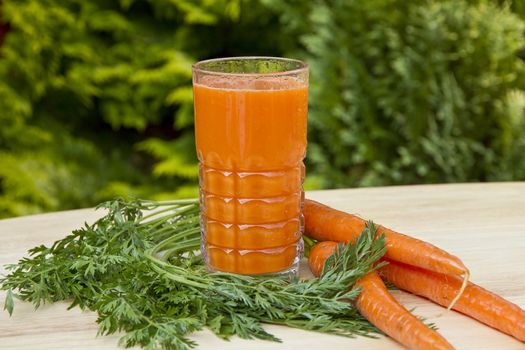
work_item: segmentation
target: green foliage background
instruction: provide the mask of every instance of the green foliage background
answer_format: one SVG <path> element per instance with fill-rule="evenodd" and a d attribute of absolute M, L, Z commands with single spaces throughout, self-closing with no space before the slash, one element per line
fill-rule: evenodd
<path fill-rule="evenodd" d="M 1 21 L 11 26 L 0 47 L 0 217 L 88 206 L 116 196 L 137 196 L 157 199 L 196 196 L 197 170 L 193 139 L 191 63 L 204 58 L 239 55 L 289 56 L 304 59 L 311 65 L 311 81 L 307 188 L 316 188 L 469 181 L 525 180 L 525 1 L 456 0 L 441 1 L 368 0 L 290 0 L 16 0 L 0 4 Z"/>

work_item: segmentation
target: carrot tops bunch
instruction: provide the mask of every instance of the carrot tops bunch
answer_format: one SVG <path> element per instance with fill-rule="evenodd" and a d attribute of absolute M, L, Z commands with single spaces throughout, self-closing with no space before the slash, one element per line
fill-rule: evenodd
<path fill-rule="evenodd" d="M 32 302 L 36 306 L 68 299 L 72 305 L 98 313 L 99 333 L 105 335 L 122 331 L 121 345 L 180 350 L 192 348 L 197 345 L 188 335 L 205 327 L 224 339 L 234 336 L 279 341 L 262 327 L 262 323 L 270 323 L 308 330 L 350 337 L 358 335 L 371 336 L 378 334 L 378 330 L 362 317 L 353 305 L 342 300 L 356 300 L 360 291 L 347 288 L 372 270 L 385 251 L 384 241 L 365 234 L 332 259 L 333 269 L 321 279 L 290 281 L 284 278 L 259 279 L 255 277 L 225 273 L 207 273 L 199 253 L 200 248 L 199 208 L 197 200 L 163 202 L 141 201 L 125 202 L 117 200 L 101 205 L 108 213 L 93 224 L 82 227 L 49 247 L 39 246 L 30 250 L 30 256 L 9 267 L 9 275 L 0 280 L 0 289 L 8 291 L 5 307 L 11 314 L 15 299 Z"/>

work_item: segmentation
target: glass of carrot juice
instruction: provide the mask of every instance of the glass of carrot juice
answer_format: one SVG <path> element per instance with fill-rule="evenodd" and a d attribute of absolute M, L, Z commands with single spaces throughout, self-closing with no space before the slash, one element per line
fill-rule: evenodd
<path fill-rule="evenodd" d="M 296 276 L 303 249 L 302 233 L 304 226 L 302 211 L 304 198 L 303 185 L 305 170 L 303 163 L 307 142 L 308 66 L 303 62 L 291 59 L 267 57 L 234 57 L 202 61 L 193 65 L 193 83 L 196 145 L 200 169 L 199 173 L 202 245 L 202 254 L 208 270 L 251 275 L 279 275 Z"/>

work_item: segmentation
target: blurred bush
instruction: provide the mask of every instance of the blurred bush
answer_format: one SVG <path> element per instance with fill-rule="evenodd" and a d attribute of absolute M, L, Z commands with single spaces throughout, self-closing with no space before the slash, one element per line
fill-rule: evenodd
<path fill-rule="evenodd" d="M 511 13 L 507 5 L 502 7 L 488 1 L 408 1 L 390 0 L 346 1 L 326 1 L 308 2 L 309 8 L 304 8 L 304 1 L 287 2 L 275 1 L 270 3 L 282 13 L 288 29 L 301 37 L 307 59 L 312 65 L 311 113 L 309 160 L 313 170 L 319 177 L 323 186 L 333 187 L 436 182 L 452 182 L 525 179 L 525 64 L 518 51 L 525 48 L 523 18 Z"/>
<path fill-rule="evenodd" d="M 398 0 L 340 1 L 220 0 L 200 1 L 184 0 L 16 0 L 0 4 L 1 22 L 10 24 L 0 50 L 0 217 L 87 206 L 115 196 L 137 196 L 161 199 L 196 195 L 197 170 L 193 139 L 191 63 L 204 58 L 239 55 L 270 55 L 299 57 L 308 61 L 312 67 L 309 147 L 307 184 L 310 188 L 415 183 L 525 179 L 525 121 L 524 8 L 521 2 Z"/>

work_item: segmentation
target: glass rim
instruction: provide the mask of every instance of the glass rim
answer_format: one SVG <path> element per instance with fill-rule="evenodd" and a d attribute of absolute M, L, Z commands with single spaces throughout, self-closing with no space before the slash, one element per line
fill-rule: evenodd
<path fill-rule="evenodd" d="M 309 65 L 305 62 L 297 59 L 280 57 L 266 56 L 234 56 L 232 57 L 228 57 L 208 59 L 196 62 L 197 63 L 192 64 L 192 71 L 211 75 L 224 76 L 246 77 L 263 76 L 283 76 L 296 74 L 309 70 Z M 279 72 L 251 73 L 238 72 L 221 72 L 208 69 L 201 67 L 209 63 L 232 61 L 235 60 L 247 61 L 250 60 L 262 60 L 260 61 L 268 60 L 297 63 L 300 65 L 299 68 L 296 68 Z"/>

